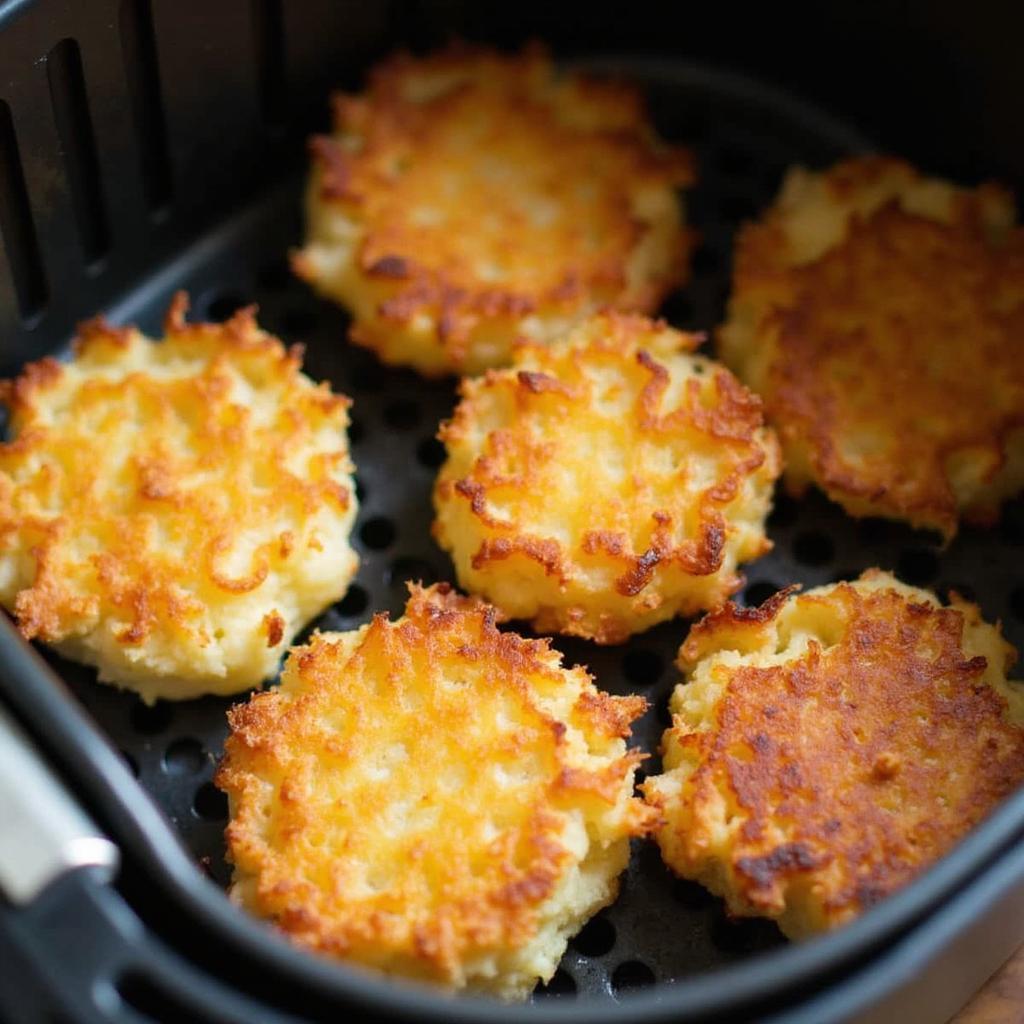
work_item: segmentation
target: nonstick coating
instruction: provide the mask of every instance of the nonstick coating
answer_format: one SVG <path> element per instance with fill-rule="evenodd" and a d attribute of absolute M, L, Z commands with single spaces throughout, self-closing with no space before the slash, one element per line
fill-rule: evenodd
<path fill-rule="evenodd" d="M 189 289 L 195 318 L 223 319 L 242 303 L 258 302 L 260 323 L 289 342 L 306 343 L 306 371 L 353 397 L 351 440 L 362 502 L 354 538 L 363 563 L 349 594 L 309 628 L 348 631 L 384 608 L 397 615 L 405 603 L 405 580 L 454 580 L 451 564 L 430 538 L 430 490 L 442 451 L 433 434 L 454 405 L 454 382 L 426 383 L 410 373 L 382 368 L 373 357 L 345 342 L 347 319 L 341 311 L 315 298 L 287 269 L 286 251 L 301 238 L 301 181 L 295 180 L 146 280 L 111 313 L 157 332 L 169 297 L 177 287 Z M 703 234 L 691 284 L 669 298 L 662 312 L 674 326 L 708 332 L 721 320 L 729 287 L 731 242 L 736 226 L 769 203 L 788 164 L 823 165 L 866 146 L 855 132 L 784 95 L 731 76 L 678 64 L 626 58 L 589 63 L 605 70 L 623 71 L 645 85 L 656 124 L 666 138 L 692 145 L 699 160 L 700 183 L 687 197 L 690 222 Z M 779 494 L 768 528 L 776 549 L 747 568 L 748 585 L 737 599 L 756 604 L 783 585 L 800 583 L 808 587 L 854 576 L 871 565 L 893 570 L 903 581 L 944 592 L 951 587 L 979 602 L 987 620 L 1002 619 L 1007 637 L 1017 646 L 1024 644 L 1024 581 L 1017 567 L 1024 538 L 1024 503 L 1013 503 L 993 531 L 965 529 L 945 551 L 935 537 L 876 520 L 854 521 L 817 494 L 795 503 Z M 637 843 L 619 900 L 577 935 L 544 996 L 612 998 L 626 990 L 693 975 L 755 954 L 784 941 L 772 924 L 731 920 L 701 887 L 672 879 L 652 843 Z M 147 707 L 134 697 L 94 683 L 91 672 L 48 655 L 113 741 L 201 864 L 223 885 L 230 875 L 223 859 L 224 798 L 210 782 L 226 733 L 225 712 L 233 701 L 213 698 Z M 586 664 L 602 687 L 614 693 L 640 692 L 651 705 L 634 730 L 634 743 L 653 755 L 645 764 L 647 772 L 658 771 L 657 749 L 676 675 L 672 662 L 689 624 L 681 620 L 664 624 L 621 647 L 603 648 L 582 641 L 557 639 L 567 661 Z"/>

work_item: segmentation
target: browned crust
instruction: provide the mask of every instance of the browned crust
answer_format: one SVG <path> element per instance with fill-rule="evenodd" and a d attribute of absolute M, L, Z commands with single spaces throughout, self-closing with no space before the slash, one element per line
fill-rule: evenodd
<path fill-rule="evenodd" d="M 1018 340 L 1024 335 L 1024 230 L 1016 228 L 995 242 L 983 214 L 990 186 L 956 196 L 949 224 L 909 213 L 895 201 L 850 224 L 846 240 L 812 263 L 796 267 L 785 265 L 786 233 L 779 210 L 742 230 L 737 243 L 733 304 L 756 311 L 756 344 L 770 347 L 766 371 L 748 382 L 764 396 L 767 414 L 779 431 L 787 461 L 808 462 L 811 476 L 831 497 L 855 512 L 859 509 L 932 527 L 951 538 L 961 516 L 989 523 L 998 512 L 987 503 L 962 509 L 950 478 L 950 458 L 969 451 L 986 465 L 984 480 L 990 484 L 1006 466 L 1008 439 L 1024 427 L 1024 360 L 1020 360 Z M 876 158 L 839 165 L 825 176 L 836 196 L 852 195 L 895 169 L 918 180 L 920 175 L 900 162 Z M 869 453 L 850 453 L 863 431 L 871 432 Z"/>
<path fill-rule="evenodd" d="M 779 666 L 720 668 L 729 675 L 709 731 L 694 731 L 678 716 L 667 734 L 697 766 L 685 782 L 681 802 L 688 807 L 686 832 L 672 825 L 687 871 L 702 858 L 704 811 L 725 801 L 731 822 L 742 822 L 725 858 L 730 906 L 742 912 L 780 916 L 790 891 L 820 906 L 825 925 L 843 922 L 893 892 L 942 855 L 1024 780 L 1024 730 L 1007 719 L 1007 700 L 982 679 L 987 659 L 964 654 L 964 611 L 915 601 L 889 588 L 867 593 L 842 583 L 829 596 L 777 594 L 758 609 L 724 608 L 695 627 L 680 652 L 680 666 L 689 673 L 708 654 L 735 647 L 735 634 L 768 626 L 793 599 L 810 610 L 830 606 L 843 635 L 834 645 L 812 639 L 806 652 Z M 651 803 L 670 819 L 678 805 L 648 792 Z"/>
<path fill-rule="evenodd" d="M 47 393 L 65 382 L 66 368 L 50 358 L 28 365 L 17 379 L 4 383 L 2 396 L 11 411 L 14 440 L 0 446 L 0 539 L 27 547 L 36 566 L 33 582 L 18 593 L 13 606 L 23 636 L 59 643 L 88 615 L 112 615 L 127 622 L 118 637 L 124 645 L 140 645 L 161 625 L 204 645 L 209 640 L 199 623 L 205 599 L 254 591 L 294 550 L 294 537 L 288 531 L 255 551 L 247 570 L 236 576 L 223 571 L 218 562 L 240 532 L 286 508 L 296 520 L 327 504 L 343 512 L 352 500 L 348 489 L 330 477 L 331 466 L 348 463 L 343 433 L 349 400 L 323 386 L 312 388 L 300 377 L 301 349 L 289 349 L 257 327 L 254 307 L 241 310 L 224 324 L 186 323 L 187 296 L 179 291 L 167 312 L 165 342 L 184 357 L 205 359 L 205 369 L 194 377 L 163 380 L 138 372 L 110 381 L 97 377 L 80 386 L 60 419 L 46 426 L 39 408 Z M 100 442 L 88 423 L 86 411 L 107 408 L 140 418 L 124 468 L 132 483 L 114 489 L 80 453 Z M 74 345 L 76 365 L 121 366 L 138 335 L 131 327 L 113 327 L 99 317 L 82 324 Z M 256 440 L 248 424 L 248 413 L 229 400 L 230 372 L 251 375 L 279 392 L 283 416 Z M 289 452 L 324 421 L 339 427 L 338 450 L 314 457 L 304 478 L 289 469 Z M 188 533 L 192 555 L 187 565 L 166 557 L 152 543 L 151 532 L 158 521 L 168 530 Z M 167 437 L 181 435 L 184 416 L 192 425 L 184 432 L 193 455 L 185 459 L 167 446 Z M 207 489 L 186 483 L 197 473 L 221 473 L 216 500 Z M 43 516 L 33 509 L 50 503 L 59 494 L 59 514 Z M 266 478 L 261 499 L 252 494 L 253 472 Z M 80 542 L 95 553 L 78 557 L 71 548 Z"/>
<path fill-rule="evenodd" d="M 232 799 L 233 816 L 226 833 L 230 858 L 245 876 L 255 876 L 255 908 L 304 945 L 338 956 L 381 965 L 405 964 L 404 972 L 452 983 L 461 964 L 477 953 L 520 947 L 536 934 L 538 909 L 551 897 L 573 858 L 557 839 L 566 809 L 608 808 L 621 800 L 623 783 L 643 755 L 629 750 L 588 771 L 575 764 L 566 723 L 551 715 L 536 698 L 537 689 L 549 693 L 566 684 L 545 640 L 528 640 L 496 628 L 497 611 L 442 584 L 428 589 L 412 585 L 404 617 L 393 625 L 378 614 L 353 648 L 319 637 L 291 653 L 282 689 L 256 695 L 229 713 L 231 731 L 215 781 Z M 448 799 L 428 781 L 459 765 L 472 774 L 458 798 L 443 806 L 441 822 L 425 834 L 408 838 L 408 849 L 391 849 L 392 882 L 376 894 L 351 897 L 324 879 L 356 876 L 380 838 L 371 835 L 381 803 L 423 789 L 424 801 Z M 596 751 L 629 734 L 631 722 L 647 708 L 643 698 L 609 696 L 586 682 L 569 718 Z M 406 722 L 410 751 L 409 776 L 396 769 L 386 791 L 367 784 L 359 766 L 373 756 L 378 717 Z M 510 766 L 532 764 L 538 776 L 513 804 L 482 780 L 490 762 L 507 760 Z M 656 822 L 655 814 L 631 797 L 620 835 L 641 834 Z M 476 813 L 512 815 L 485 849 L 476 837 Z M 343 805 L 332 804 L 330 773 L 352 771 Z M 476 761 L 483 751 L 473 722 L 494 738 L 486 760 Z M 494 714 L 498 707 L 516 726 L 498 728 Z M 463 688 L 453 696 L 439 680 L 461 680 Z M 276 794 L 265 817 L 267 785 Z M 406 708 L 415 695 L 417 711 Z"/>
<path fill-rule="evenodd" d="M 267 646 L 271 648 L 277 646 L 282 642 L 286 623 L 278 611 L 274 610 L 266 615 L 263 620 L 263 624 L 267 638 Z"/>
<path fill-rule="evenodd" d="M 724 642 L 724 638 L 734 632 L 749 632 L 770 624 L 791 596 L 799 592 L 802 585 L 792 584 L 776 592 L 758 606 L 750 607 L 738 605 L 730 601 L 721 608 L 708 613 L 692 626 L 679 652 L 679 663 L 682 668 L 692 667 L 698 662 L 705 647 L 719 646 Z"/>
<path fill-rule="evenodd" d="M 563 562 L 561 549 L 556 540 L 540 539 L 527 535 L 515 538 L 498 537 L 485 539 L 472 557 L 471 563 L 474 569 L 480 569 L 489 563 L 502 561 L 514 555 L 521 555 L 538 563 L 547 574 L 558 577 L 563 576 Z"/>
<path fill-rule="evenodd" d="M 376 66 L 364 94 L 335 96 L 333 135 L 313 137 L 310 146 L 321 202 L 342 209 L 362 227 L 357 260 L 364 275 L 392 286 L 376 310 L 382 320 L 404 325 L 427 313 L 435 325 L 437 342 L 459 363 L 475 327 L 483 321 L 521 318 L 538 310 L 564 314 L 598 302 L 648 313 L 685 277 L 691 234 L 680 229 L 666 273 L 636 285 L 629 283 L 628 265 L 639 243 L 652 229 L 633 210 L 633 196 L 647 188 L 681 189 L 694 181 L 694 161 L 689 151 L 657 141 L 647 119 L 639 91 L 626 83 L 600 81 L 575 73 L 558 75 L 547 53 L 535 44 L 514 55 L 457 44 L 423 59 L 400 53 Z M 482 171 L 463 181 L 456 210 L 445 197 L 444 182 L 456 168 L 475 167 L 477 158 L 445 140 L 482 116 L 486 131 L 473 150 L 495 156 L 542 183 L 557 211 L 549 227 L 531 226 L 496 195 Z M 414 211 L 432 203 L 444 205 L 449 219 L 438 229 L 415 222 Z M 454 73 L 459 83 L 425 98 L 416 94 L 416 82 Z M 372 346 L 377 328 L 356 322 L 352 338 Z M 480 264 L 498 261 L 504 268 L 497 280 L 479 270 Z M 294 266 L 299 275 L 315 277 L 309 262 L 300 252 Z M 580 236 L 581 226 L 601 244 L 593 245 Z M 587 197 L 579 188 L 580 181 L 592 186 Z"/>

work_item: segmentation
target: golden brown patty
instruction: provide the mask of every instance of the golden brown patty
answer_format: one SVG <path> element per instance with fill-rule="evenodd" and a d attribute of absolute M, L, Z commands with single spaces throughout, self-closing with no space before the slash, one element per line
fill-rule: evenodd
<path fill-rule="evenodd" d="M 132 328 L 114 328 L 99 320 L 83 325 L 70 363 L 44 359 L 4 386 L 14 440 L 0 446 L 0 602 L 15 613 L 21 633 L 99 669 L 100 678 L 137 691 L 147 700 L 233 692 L 257 685 L 271 673 L 297 629 L 344 594 L 358 563 L 348 539 L 356 509 L 345 431 L 348 401 L 300 373 L 300 353 L 259 330 L 249 309 L 221 325 L 184 323 L 186 298 L 180 293 L 168 314 L 163 341 L 153 342 Z"/>
<path fill-rule="evenodd" d="M 235 866 L 233 897 L 253 912 L 271 919 L 304 946 L 391 974 L 523 999 L 540 979 L 550 979 L 572 933 L 614 897 L 628 857 L 629 837 L 647 829 L 654 815 L 631 794 L 638 755 L 623 743 L 646 701 L 638 697 L 612 697 L 597 690 L 584 668 L 565 669 L 548 643 L 498 631 L 494 609 L 440 585 L 426 590 L 413 586 L 404 617 L 393 623 L 383 614 L 355 633 L 321 634 L 290 654 L 278 689 L 257 695 L 230 713 L 231 732 L 217 782 L 230 796 L 229 854 Z"/>
<path fill-rule="evenodd" d="M 1019 351 L 1024 332 L 1024 229 L 1015 226 L 1012 197 L 995 185 L 966 190 L 923 176 L 902 161 L 875 157 L 848 161 L 821 174 L 792 170 L 774 207 L 759 222 L 743 228 L 737 245 L 733 296 L 720 338 L 720 356 L 765 400 L 767 414 L 781 434 L 788 484 L 797 494 L 813 481 L 853 515 L 882 515 L 953 534 L 961 517 L 990 523 L 1005 498 L 1024 488 L 1024 364 Z"/>
<path fill-rule="evenodd" d="M 488 598 L 511 617 L 531 619 L 540 631 L 557 630 L 612 644 L 670 617 L 718 606 L 742 584 L 736 565 L 770 549 L 763 530 L 780 461 L 776 439 L 763 425 L 760 402 L 723 367 L 691 351 L 700 340 L 639 316 L 607 314 L 589 319 L 556 346 L 526 345 L 517 348 L 513 367 L 462 382 L 462 401 L 440 434 L 449 453 L 435 487 L 435 536 L 452 556 L 461 585 Z"/>
<path fill-rule="evenodd" d="M 384 362 L 412 366 L 426 374 L 471 373 L 508 362 L 513 342 L 521 335 L 545 341 L 602 306 L 650 313 L 686 275 L 688 242 L 676 190 L 694 181 L 690 153 L 658 141 L 646 117 L 639 91 L 625 84 L 596 81 L 577 73 L 557 73 L 545 51 L 535 45 L 512 57 L 486 49 L 455 46 L 423 59 L 399 53 L 373 70 L 365 93 L 335 99 L 333 135 L 312 139 L 313 171 L 308 200 L 307 244 L 294 260 L 296 272 L 353 313 L 352 339 L 376 351 Z"/>
<path fill-rule="evenodd" d="M 1016 654 L 973 605 L 956 598 L 944 608 L 932 594 L 902 584 L 886 573 L 871 569 L 857 581 L 824 587 L 799 596 L 785 590 L 754 610 L 730 606 L 695 625 L 680 652 L 679 666 L 687 678 L 672 696 L 673 726 L 663 736 L 665 774 L 646 780 L 645 797 L 666 818 L 657 838 L 668 866 L 724 896 L 732 913 L 776 918 L 786 935 L 799 937 L 846 922 L 902 886 L 949 849 L 1024 780 L 1024 687 L 1005 680 Z"/>

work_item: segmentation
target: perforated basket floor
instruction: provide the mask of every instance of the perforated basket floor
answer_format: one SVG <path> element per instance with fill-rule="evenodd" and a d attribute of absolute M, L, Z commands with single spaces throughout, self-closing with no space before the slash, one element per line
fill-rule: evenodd
<path fill-rule="evenodd" d="M 346 597 L 309 628 L 348 630 L 383 608 L 398 614 L 405 602 L 405 580 L 454 579 L 450 563 L 430 540 L 430 491 L 441 454 L 434 430 L 454 405 L 453 383 L 426 383 L 410 373 L 384 370 L 371 356 L 346 344 L 346 317 L 318 300 L 286 271 L 285 252 L 300 239 L 300 182 L 296 181 L 205 239 L 127 297 L 112 314 L 156 332 L 172 290 L 183 286 L 193 295 L 193 316 L 221 320 L 242 303 L 259 302 L 261 323 L 287 341 L 307 344 L 306 372 L 325 379 L 354 399 L 351 439 L 362 503 L 355 536 L 363 563 Z M 601 63 L 646 83 L 653 114 L 664 137 L 694 146 L 702 180 L 688 198 L 689 219 L 703 234 L 691 284 L 668 300 L 663 313 L 676 327 L 708 331 L 721 320 L 729 284 L 731 241 L 736 225 L 770 202 L 785 167 L 797 161 L 819 167 L 864 146 L 855 133 L 801 105 L 750 83 L 683 65 L 634 60 Z M 855 521 L 817 495 L 797 503 L 779 496 L 769 525 L 775 551 L 748 568 L 749 583 L 740 598 L 754 604 L 789 582 L 811 586 L 853 576 L 871 565 L 893 570 L 907 582 L 945 591 L 949 586 L 980 602 L 987 619 L 1002 619 L 1010 642 L 1024 646 L 1024 581 L 1017 567 L 1024 539 L 1024 504 L 1010 506 L 997 530 L 966 530 L 944 551 L 934 538 L 876 520 Z M 772 924 L 730 921 L 719 902 L 696 886 L 672 880 L 652 843 L 637 844 L 618 902 L 593 920 L 572 943 L 556 977 L 538 996 L 611 998 L 627 989 L 677 979 L 751 955 L 784 941 Z M 147 707 L 133 697 L 94 683 L 90 672 L 54 658 L 54 664 L 115 743 L 200 863 L 222 884 L 229 878 L 223 859 L 224 799 L 210 781 L 223 744 L 229 700 L 212 699 Z M 667 719 L 667 700 L 676 679 L 672 663 L 689 624 L 678 620 L 657 628 L 622 647 L 602 648 L 580 641 L 556 641 L 568 661 L 587 664 L 603 688 L 615 693 L 640 692 L 652 703 L 633 734 L 635 743 L 655 755 L 647 763 L 648 772 L 658 770 L 657 745 Z"/>

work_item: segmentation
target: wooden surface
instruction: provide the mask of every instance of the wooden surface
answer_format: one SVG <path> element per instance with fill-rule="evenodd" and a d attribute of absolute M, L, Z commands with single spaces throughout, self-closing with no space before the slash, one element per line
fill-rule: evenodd
<path fill-rule="evenodd" d="M 952 1024 L 1024 1024 L 1024 948 L 1022 948 L 991 978 L 981 990 L 953 1020 Z"/>

